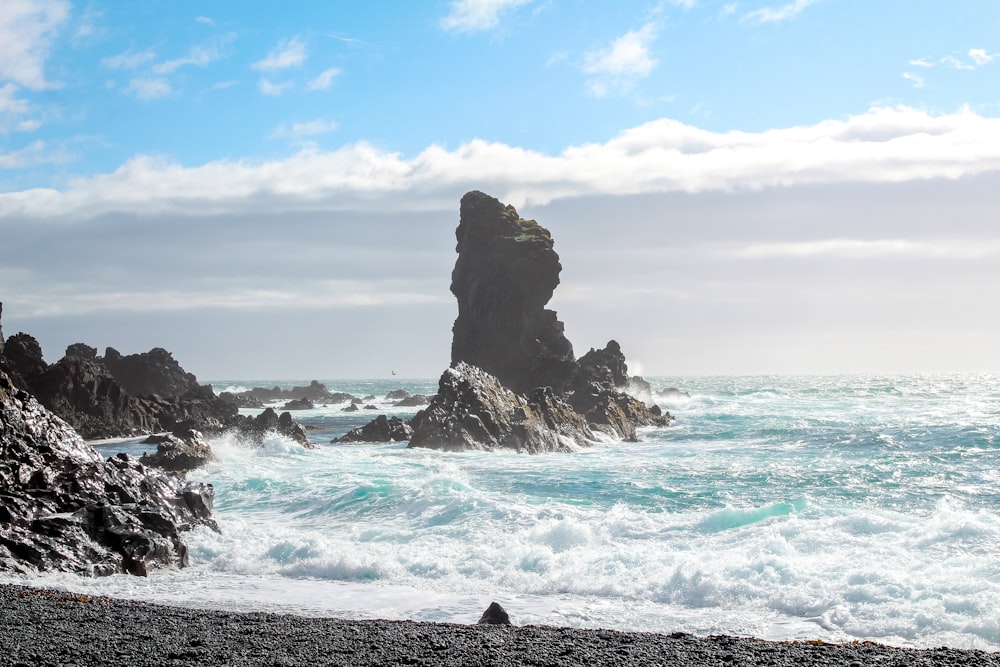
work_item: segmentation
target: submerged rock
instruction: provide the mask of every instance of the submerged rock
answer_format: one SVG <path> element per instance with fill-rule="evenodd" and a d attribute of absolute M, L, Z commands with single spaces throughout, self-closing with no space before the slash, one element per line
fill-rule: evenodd
<path fill-rule="evenodd" d="M 366 425 L 353 429 L 344 435 L 331 441 L 335 443 L 378 442 L 394 442 L 407 441 L 412 437 L 413 429 L 398 417 L 389 418 L 385 415 L 380 415 Z"/>
<path fill-rule="evenodd" d="M 0 499 L 0 570 L 24 573 L 54 570 L 92 574 L 130 573 L 144 575 L 157 566 L 186 566 L 189 554 L 181 533 L 197 525 L 216 526 L 210 516 L 214 491 L 210 485 L 195 483 L 184 485 L 174 478 L 155 472 L 122 453 L 105 461 L 74 432 L 70 426 L 43 407 L 32 395 L 15 387 L 9 376 L 0 370 Z"/>

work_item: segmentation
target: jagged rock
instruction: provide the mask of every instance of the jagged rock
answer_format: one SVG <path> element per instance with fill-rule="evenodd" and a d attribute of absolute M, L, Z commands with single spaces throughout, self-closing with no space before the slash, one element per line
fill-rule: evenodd
<path fill-rule="evenodd" d="M 65 353 L 64 357 L 77 357 L 92 360 L 96 359 L 98 350 L 95 348 L 82 343 L 75 343 L 68 346 Z"/>
<path fill-rule="evenodd" d="M 389 400 L 396 401 L 405 399 L 411 396 L 410 392 L 402 389 L 396 389 L 398 390 L 393 390 L 387 393 L 384 400 Z"/>
<path fill-rule="evenodd" d="M 21 388 L 27 388 L 32 378 L 39 376 L 49 367 L 44 360 L 40 345 L 35 338 L 23 332 L 19 332 L 7 339 L 4 350 L 5 366 Z"/>
<path fill-rule="evenodd" d="M 315 408 L 313 402 L 308 398 L 300 398 L 298 399 L 294 399 L 285 403 L 282 409 L 285 410 L 310 410 Z"/>
<path fill-rule="evenodd" d="M 307 448 L 313 448 L 317 447 L 310 442 L 304 428 L 293 420 L 289 412 L 284 412 L 279 416 L 273 408 L 266 408 L 262 413 L 255 417 L 246 416 L 238 417 L 230 428 L 238 433 L 246 442 L 259 447 L 263 445 L 264 438 L 268 433 L 275 432 L 291 439 Z"/>
<path fill-rule="evenodd" d="M 521 219 L 515 209 L 481 192 L 472 191 L 461 199 L 460 223 L 456 231 L 458 257 L 452 275 L 451 290 L 458 300 L 458 316 L 453 326 L 452 363 L 465 362 L 489 372 L 515 392 L 524 393 L 537 386 L 552 386 L 558 393 L 566 390 L 575 370 L 573 349 L 555 312 L 544 308 L 558 283 L 561 266 L 548 231 L 534 221 Z"/>
<path fill-rule="evenodd" d="M 107 347 L 103 361 L 111 373 L 130 395 L 134 397 L 156 395 L 177 398 L 205 392 L 211 393 L 211 387 L 201 388 L 193 374 L 186 372 L 167 350 L 157 347 L 145 353 L 122 356 L 115 348 Z"/>
<path fill-rule="evenodd" d="M 414 394 L 395 402 L 394 405 L 401 407 L 414 407 L 427 405 L 431 402 L 432 397 L 420 394 Z"/>
<path fill-rule="evenodd" d="M 150 436 L 144 440 L 144 444 L 153 444 L 157 445 L 156 453 L 145 453 L 140 458 L 140 463 L 149 466 L 154 466 L 172 472 L 183 474 L 202 466 L 211 461 L 214 457 L 211 447 L 199 431 L 192 429 L 179 429 L 170 434 Z"/>
<path fill-rule="evenodd" d="M 554 451 L 569 451 L 593 441 L 593 436 L 584 418 L 546 388 L 537 388 L 528 399 L 509 390 L 495 377 L 483 370 L 465 363 L 459 363 L 444 372 L 440 379 L 438 394 L 427 408 L 419 412 L 410 423 L 414 430 L 409 446 L 458 451 L 472 449 L 509 449 L 530 453 Z"/>
<path fill-rule="evenodd" d="M 217 396 L 221 401 L 237 408 L 264 409 L 264 404 L 260 399 L 248 392 L 238 393 L 226 392 L 222 392 Z"/>
<path fill-rule="evenodd" d="M 105 461 L 68 426 L 25 391 L 15 387 L 9 376 L 0 370 L 0 537 L 0 570 L 23 573 L 50 570 L 95 574 L 122 572 L 144 575 L 157 566 L 186 566 L 189 557 L 181 533 L 199 524 L 216 528 L 210 512 L 214 493 L 211 485 L 193 483 L 182 487 L 177 480 L 157 473 L 122 453 Z"/>
<path fill-rule="evenodd" d="M 578 369 L 575 383 L 584 385 L 594 381 L 617 388 L 622 388 L 628 386 L 629 378 L 625 357 L 617 341 L 611 340 L 602 351 L 593 348 L 586 354 L 578 360 Z"/>
<path fill-rule="evenodd" d="M 353 402 L 341 410 L 343 412 L 355 412 L 359 410 L 358 403 Z"/>
<path fill-rule="evenodd" d="M 494 601 L 487 608 L 482 615 L 477 624 L 500 625 L 511 625 L 511 621 L 507 612 L 500 604 Z"/>
<path fill-rule="evenodd" d="M 257 387 L 236 396 L 252 397 L 261 402 L 266 402 L 282 400 L 308 399 L 315 403 L 340 403 L 353 399 L 352 395 L 341 392 L 330 392 L 325 385 L 313 379 L 308 386 L 295 386 L 288 390 L 284 390 L 276 386 L 272 388 Z"/>
<path fill-rule="evenodd" d="M 355 428 L 339 438 L 335 438 L 330 442 L 339 443 L 370 442 L 391 442 L 406 441 L 411 438 L 413 429 L 398 417 L 389 418 L 385 415 L 379 415 L 367 425 Z"/>
<path fill-rule="evenodd" d="M 544 308 L 559 282 L 560 265 L 550 233 L 534 221 L 521 219 L 514 208 L 475 190 L 462 197 L 460 223 L 456 231 L 458 257 L 452 275 L 451 290 L 457 298 L 459 313 L 453 328 L 452 367 L 441 377 L 438 396 L 410 422 L 415 431 L 409 445 L 451 449 L 494 449 L 504 447 L 530 452 L 564 450 L 591 443 L 598 436 L 636 441 L 638 426 L 666 426 L 672 418 L 624 392 L 630 382 L 626 361 L 619 344 L 612 339 L 603 350 L 592 349 L 578 361 L 555 313 Z"/>

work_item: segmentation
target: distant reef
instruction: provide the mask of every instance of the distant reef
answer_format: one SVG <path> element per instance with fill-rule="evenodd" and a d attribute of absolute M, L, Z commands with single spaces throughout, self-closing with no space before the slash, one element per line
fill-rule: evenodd
<path fill-rule="evenodd" d="M 577 359 L 555 311 L 545 308 L 559 283 L 561 265 L 550 232 L 535 221 L 522 219 L 515 208 L 477 190 L 462 196 L 459 222 L 456 232 L 458 257 L 452 274 L 451 289 L 458 302 L 458 315 L 454 324 L 450 366 L 441 376 L 437 395 L 410 422 L 413 431 L 409 446 L 451 450 L 513 450 L 532 453 L 573 450 L 602 440 L 637 440 L 639 426 L 667 426 L 673 418 L 652 402 L 648 404 L 630 394 L 628 389 L 638 387 L 652 400 L 646 381 L 629 376 L 624 354 L 616 340 Z M 385 432 L 373 424 L 368 433 Z"/>

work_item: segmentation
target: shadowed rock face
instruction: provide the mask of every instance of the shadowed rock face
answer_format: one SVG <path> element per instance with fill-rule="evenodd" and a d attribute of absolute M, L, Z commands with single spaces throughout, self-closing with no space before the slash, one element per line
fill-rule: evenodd
<path fill-rule="evenodd" d="M 214 492 L 210 485 L 192 483 L 182 486 L 177 481 L 153 472 L 122 453 L 105 461 L 64 422 L 39 404 L 30 394 L 15 387 L 9 376 L 0 370 L 0 559 L 0 570 L 22 572 L 53 570 L 98 574 L 125 572 L 144 575 L 153 567 L 187 564 L 187 548 L 180 533 L 198 524 L 215 527 L 210 515 Z"/>
<path fill-rule="evenodd" d="M 185 371 L 167 350 L 160 348 L 153 348 L 149 352 L 122 356 L 115 348 L 107 347 L 103 362 L 110 372 L 129 394 L 134 397 L 156 395 L 175 398 L 202 393 L 206 390 L 199 385 L 195 376 Z"/>
<path fill-rule="evenodd" d="M 453 328 L 452 363 L 464 362 L 486 370 L 515 392 L 522 393 L 539 386 L 550 386 L 560 392 L 565 389 L 574 369 L 573 349 L 555 312 L 544 308 L 558 283 L 561 266 L 548 231 L 533 221 L 520 219 L 515 209 L 481 192 L 467 193 L 461 200 L 460 223 L 456 232 L 458 257 L 452 275 L 451 290 L 457 299 L 459 312 Z"/>

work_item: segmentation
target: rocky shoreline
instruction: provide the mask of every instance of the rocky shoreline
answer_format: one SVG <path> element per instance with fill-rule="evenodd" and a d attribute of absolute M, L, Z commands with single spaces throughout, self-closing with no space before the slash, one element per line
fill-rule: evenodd
<path fill-rule="evenodd" d="M 1000 666 L 1000 653 L 947 648 L 909 649 L 870 643 L 775 642 L 726 636 L 698 637 L 682 633 L 662 634 L 533 626 L 465 625 L 399 621 L 308 618 L 291 615 L 200 610 L 8 585 L 0 586 L 0 666 L 31 665 L 128 665 L 136 667 L 158 665 L 374 665 L 506 666 L 533 665 L 559 667 L 574 665 L 673 665 L 800 666 L 841 665 L 845 667 L 950 665 Z"/>

